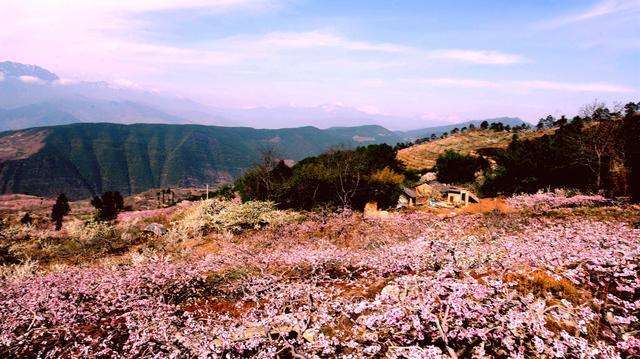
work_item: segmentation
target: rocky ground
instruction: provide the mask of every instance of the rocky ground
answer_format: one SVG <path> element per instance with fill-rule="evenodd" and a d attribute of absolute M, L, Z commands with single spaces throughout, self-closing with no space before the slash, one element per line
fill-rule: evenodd
<path fill-rule="evenodd" d="M 640 208 L 588 196 L 533 195 L 507 199 L 508 211 L 458 212 L 444 216 L 426 211 L 400 212 L 370 219 L 351 212 L 330 215 L 284 213 L 263 207 L 233 207 L 204 201 L 167 211 L 130 214 L 115 225 L 79 224 L 49 238 L 42 229 L 5 229 L 5 263 L 0 281 L 0 357 L 274 357 L 412 358 L 531 357 L 619 358 L 640 356 Z M 150 223 L 160 223 L 167 231 L 155 234 L 142 230 Z M 241 223 L 234 219 L 239 215 L 254 218 Z"/>

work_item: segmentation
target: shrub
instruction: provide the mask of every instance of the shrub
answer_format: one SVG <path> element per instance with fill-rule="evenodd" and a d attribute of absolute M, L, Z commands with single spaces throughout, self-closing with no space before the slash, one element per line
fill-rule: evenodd
<path fill-rule="evenodd" d="M 399 196 L 401 193 L 401 186 L 405 180 L 405 176 L 394 171 L 387 166 L 383 169 L 375 172 L 370 176 L 370 186 L 373 198 L 381 208 L 387 208 L 396 204 Z"/>
<path fill-rule="evenodd" d="M 94 197 L 91 202 L 91 205 L 95 207 L 97 211 L 96 219 L 100 221 L 106 221 L 113 220 L 117 218 L 117 214 L 124 209 L 124 202 L 123 198 L 119 192 L 113 192 L 109 191 L 104 193 L 101 197 Z"/>
<path fill-rule="evenodd" d="M 67 242 L 65 245 L 72 253 L 75 250 L 87 253 L 97 253 L 112 252 L 123 249 L 131 244 L 123 240 L 120 231 L 114 226 L 107 222 L 97 221 L 92 221 L 85 223 L 76 223 L 70 230 L 73 240 Z M 62 251 L 65 251 L 65 248 L 58 248 Z"/>
<path fill-rule="evenodd" d="M 323 207 L 341 207 L 362 209 L 376 191 L 380 194 L 380 181 L 373 179 L 373 174 L 386 168 L 396 174 L 405 170 L 396 157 L 396 150 L 389 145 L 383 144 L 356 148 L 352 150 L 339 149 L 329 151 L 319 156 L 307 158 L 299 162 L 292 168 L 287 167 L 283 162 L 270 159 L 246 173 L 236 183 L 236 187 L 244 201 L 254 200 L 274 202 L 279 208 L 312 209 Z M 389 188 L 389 194 L 383 202 L 395 204 L 401 186 L 397 183 Z M 386 181 L 384 186 L 392 184 Z"/>
<path fill-rule="evenodd" d="M 26 260 L 18 264 L 4 265 L 0 266 L 0 280 L 4 280 L 8 282 L 17 281 L 29 277 L 33 276 L 37 271 L 38 267 L 38 262 L 30 260 Z"/>
<path fill-rule="evenodd" d="M 68 215 L 70 211 L 70 207 L 66 195 L 63 193 L 58 196 L 55 204 L 53 205 L 51 213 L 51 219 L 54 221 L 56 230 L 60 230 L 62 227 L 62 223 L 64 216 Z"/>
<path fill-rule="evenodd" d="M 215 199 L 200 202 L 186 210 L 177 216 L 178 221 L 174 227 L 174 231 L 182 232 L 188 235 L 195 235 L 205 233 L 211 231 L 239 233 L 248 229 L 258 229 L 268 225 L 278 225 L 301 220 L 303 216 L 298 213 L 284 210 L 276 210 L 274 202 L 269 202 L 251 201 L 239 204 L 230 201 L 226 201 Z"/>
<path fill-rule="evenodd" d="M 486 161 L 481 157 L 477 157 L 469 155 L 463 155 L 457 152 L 448 149 L 445 153 L 438 157 L 436 163 L 437 173 L 437 177 L 440 182 L 447 183 L 467 183 L 475 181 L 475 173 L 487 166 Z"/>

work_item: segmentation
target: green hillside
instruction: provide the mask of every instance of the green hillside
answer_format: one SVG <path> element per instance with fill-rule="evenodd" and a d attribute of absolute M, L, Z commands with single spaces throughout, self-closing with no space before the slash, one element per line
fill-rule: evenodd
<path fill-rule="evenodd" d="M 296 160 L 321 153 L 331 146 L 342 145 L 350 147 L 382 142 L 395 143 L 399 139 L 391 132 L 379 126 L 321 129 L 313 127 L 269 130 L 259 130 L 251 128 L 190 125 L 137 124 L 127 125 L 103 123 L 91 124 L 83 123 L 0 133 L 0 146 L 6 148 L 16 147 L 11 153 L 28 153 L 28 155 L 0 157 L 0 193 L 24 193 L 43 196 L 51 196 L 63 191 L 73 198 L 83 198 L 109 190 L 116 190 L 126 194 L 141 192 L 151 188 L 171 186 L 197 186 L 230 181 L 255 163 L 264 149 L 274 149 L 280 157 Z M 15 137 L 38 138 L 41 143 L 36 144 L 25 141 L 14 141 Z"/>

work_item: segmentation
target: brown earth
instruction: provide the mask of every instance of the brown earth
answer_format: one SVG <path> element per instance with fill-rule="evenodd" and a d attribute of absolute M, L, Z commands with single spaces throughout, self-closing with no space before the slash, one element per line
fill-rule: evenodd
<path fill-rule="evenodd" d="M 435 166 L 437 158 L 443 153 L 448 150 L 453 150 L 465 154 L 477 154 L 477 150 L 488 148 L 497 148 L 502 149 L 508 146 L 513 136 L 513 132 L 497 132 L 490 130 L 473 130 L 448 136 L 448 137 L 416 145 L 400 150 L 397 156 L 408 168 L 420 170 L 425 169 L 429 169 Z M 521 139 L 529 139 L 541 136 L 549 132 L 547 131 L 531 131 L 518 133 Z"/>
<path fill-rule="evenodd" d="M 0 162 L 23 159 L 27 158 L 36 153 L 45 145 L 44 140 L 49 132 L 45 130 L 35 132 L 27 131 L 22 131 L 6 136 L 0 137 Z"/>

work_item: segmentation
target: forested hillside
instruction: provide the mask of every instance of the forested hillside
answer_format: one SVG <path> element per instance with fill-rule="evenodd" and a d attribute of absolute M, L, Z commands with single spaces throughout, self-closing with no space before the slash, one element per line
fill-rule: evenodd
<path fill-rule="evenodd" d="M 147 124 L 125 125 L 101 123 L 97 124 L 77 124 L 37 128 L 0 134 L 0 193 L 24 193 L 49 196 L 64 192 L 72 198 L 84 198 L 113 189 L 126 194 L 134 193 L 161 186 L 195 186 L 229 181 L 257 162 L 263 150 L 273 150 L 280 158 L 297 160 L 320 153 L 332 146 L 342 146 L 352 147 L 357 145 L 386 142 L 397 142 L 397 137 L 391 132 L 379 126 L 369 126 L 321 130 L 313 127 L 271 130 L 260 130 L 251 128 L 190 125 L 156 125 Z"/>

